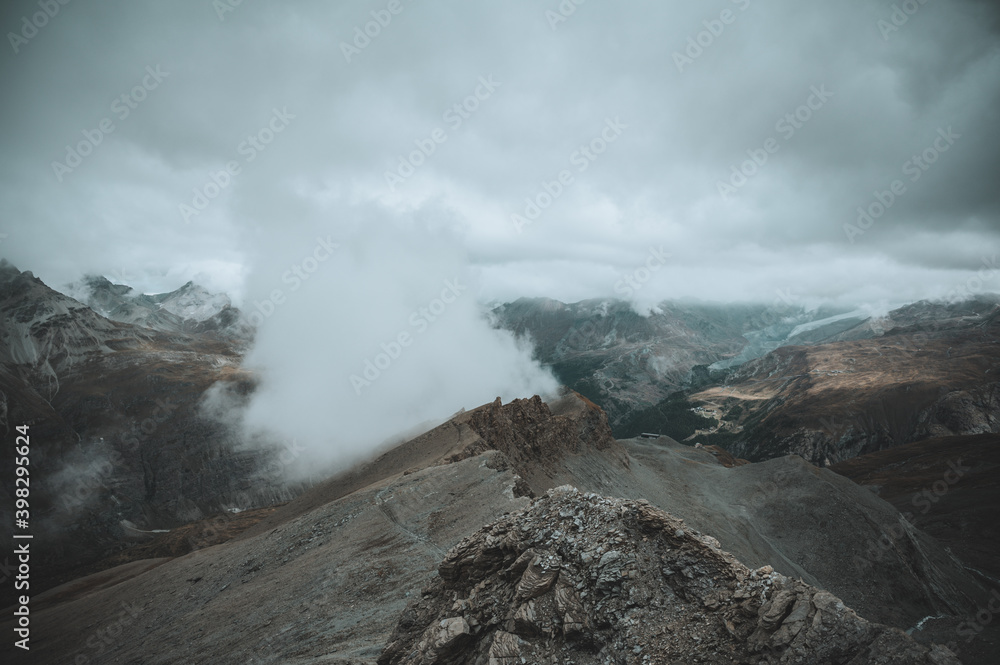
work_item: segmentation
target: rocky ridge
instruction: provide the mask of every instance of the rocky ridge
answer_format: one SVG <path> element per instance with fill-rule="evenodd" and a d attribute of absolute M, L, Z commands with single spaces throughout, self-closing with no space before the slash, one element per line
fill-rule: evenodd
<path fill-rule="evenodd" d="M 480 438 L 449 459 L 449 462 L 491 450 L 501 451 L 511 463 L 518 474 L 527 481 L 533 491 L 542 492 L 550 488 L 547 478 L 567 456 L 589 451 L 602 452 L 623 468 L 628 468 L 628 456 L 621 444 L 614 439 L 605 413 L 592 402 L 577 394 L 571 394 L 554 404 L 556 413 L 537 395 L 529 399 L 516 399 L 504 406 L 499 397 L 492 403 L 470 412 L 466 423 Z"/>
<path fill-rule="evenodd" d="M 919 645 L 900 630 L 864 620 L 830 593 L 774 572 L 769 565 L 752 571 L 722 549 L 714 538 L 697 532 L 647 502 L 611 499 L 566 486 L 554 489 L 522 511 L 502 517 L 452 548 L 438 567 L 438 575 L 405 610 L 379 660 L 379 665 L 561 663 L 589 664 L 698 662 L 705 663 L 888 663 L 955 665 L 960 662 L 947 647 Z"/>
<path fill-rule="evenodd" d="M 102 280 L 108 298 L 140 303 L 160 321 L 175 321 L 178 326 L 158 328 L 106 318 L 90 307 L 50 288 L 32 274 L 0 259 L 0 427 L 9 433 L 15 425 L 29 424 L 35 445 L 32 450 L 32 511 L 41 527 L 36 537 L 45 542 L 38 560 L 45 564 L 31 582 L 42 589 L 84 572 L 104 556 L 119 555 L 133 543 L 150 539 L 150 532 L 173 528 L 236 507 L 245 510 L 292 499 L 296 491 L 271 471 L 272 451 L 240 450 L 235 436 L 226 426 L 203 415 L 202 398 L 216 384 L 227 386 L 242 400 L 255 388 L 255 375 L 240 367 L 244 346 L 219 325 L 242 320 L 225 297 L 214 297 L 193 284 L 161 296 L 128 296 L 129 288 Z M 14 488 L 12 474 L 0 483 L 0 491 L 8 497 L 0 513 L 11 524 Z M 12 468 L 12 447 L 1 460 Z"/>
<path fill-rule="evenodd" d="M 754 461 L 795 452 L 816 465 L 836 463 L 856 456 L 928 438 L 1000 432 L 1000 386 L 996 374 L 1000 364 L 1000 306 L 974 315 L 945 320 L 937 328 L 928 325 L 893 329 L 878 338 L 835 342 L 814 346 L 785 347 L 739 367 L 728 375 L 725 385 L 708 388 L 691 396 L 688 402 L 715 410 L 733 433 L 699 437 L 722 446 L 735 455 Z"/>

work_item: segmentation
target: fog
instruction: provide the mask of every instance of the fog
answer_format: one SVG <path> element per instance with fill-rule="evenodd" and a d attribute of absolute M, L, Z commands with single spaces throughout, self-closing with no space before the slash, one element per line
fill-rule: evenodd
<path fill-rule="evenodd" d="M 315 228 L 374 216 L 452 230 L 485 299 L 626 297 L 642 309 L 663 298 L 771 302 L 776 291 L 796 285 L 804 296 L 856 304 L 940 297 L 972 277 L 1000 243 L 1000 132 L 1000 17 L 996 3 L 976 0 L 824 3 L 733 1 L 600 3 L 596 2 L 400 3 L 398 14 L 386 14 L 386 3 L 142 2 L 69 3 L 39 29 L 30 25 L 38 6 L 31 0 L 6 2 L 0 19 L 8 41 L 0 63 L 4 86 L 0 184 L 0 254 L 57 286 L 88 272 L 122 276 L 142 292 L 168 291 L 191 279 L 242 302 L 250 287 L 265 239 L 280 231 L 307 246 Z M 670 262 L 630 295 L 614 288 L 662 246 Z"/>
<path fill-rule="evenodd" d="M 290 471 L 302 473 L 325 465 L 349 463 L 402 432 L 424 424 L 437 424 L 459 409 L 475 407 L 499 397 L 506 402 L 517 397 L 552 394 L 558 387 L 554 378 L 531 360 L 531 349 L 505 332 L 492 329 L 477 299 L 477 282 L 464 263 L 459 241 L 446 231 L 437 232 L 415 225 L 371 221 L 336 236 L 318 234 L 312 244 L 282 242 L 280 233 L 267 240 L 268 251 L 257 254 L 251 272 L 255 276 L 246 306 L 258 328 L 255 343 L 244 364 L 259 373 L 260 384 L 243 412 L 237 414 L 249 439 L 280 440 L 282 456 Z"/>

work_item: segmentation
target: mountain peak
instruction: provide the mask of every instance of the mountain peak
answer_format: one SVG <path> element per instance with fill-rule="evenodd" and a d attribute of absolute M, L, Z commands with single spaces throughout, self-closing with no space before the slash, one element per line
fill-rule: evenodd
<path fill-rule="evenodd" d="M 525 509 L 489 524 L 451 549 L 438 567 L 438 575 L 404 613 L 377 663 L 387 665 L 451 662 L 461 654 L 461 662 L 608 662 L 606 654 L 643 654 L 643 662 L 693 662 L 708 653 L 723 653 L 734 662 L 774 662 L 805 658 L 805 662 L 905 662 L 917 664 L 959 665 L 958 659 L 946 647 L 919 645 L 902 631 L 863 619 L 832 594 L 775 572 L 769 565 L 752 570 L 721 549 L 715 538 L 703 535 L 648 502 L 613 499 L 563 486 L 552 490 Z"/>
<path fill-rule="evenodd" d="M 75 298 L 106 318 L 122 323 L 133 324 L 167 333 L 196 333 L 222 331 L 228 336 L 244 339 L 252 337 L 252 329 L 242 318 L 238 310 L 232 307 L 229 297 L 221 293 L 212 293 L 205 288 L 190 280 L 175 290 L 157 294 L 143 294 L 125 284 L 117 284 L 100 275 L 86 275 L 80 281 L 69 286 L 70 292 Z"/>
<path fill-rule="evenodd" d="M 91 274 L 93 275 L 85 275 L 81 280 L 84 293 L 80 294 L 86 298 L 91 297 L 101 297 L 101 294 L 110 294 L 113 296 L 123 296 L 133 291 L 132 287 L 124 284 L 115 284 L 102 275 Z M 89 293 L 85 292 L 89 288 Z"/>
<path fill-rule="evenodd" d="M 515 399 L 504 406 L 499 397 L 495 401 L 464 414 L 460 419 L 481 438 L 479 442 L 466 448 L 451 459 L 457 460 L 493 449 L 503 453 L 520 476 L 525 479 L 534 492 L 541 493 L 551 487 L 551 473 L 566 457 L 588 451 L 604 451 L 610 453 L 609 461 L 616 460 L 624 467 L 629 466 L 623 447 L 614 438 L 605 414 L 601 409 L 579 394 L 571 392 L 548 405 L 537 395 L 527 399 Z"/>

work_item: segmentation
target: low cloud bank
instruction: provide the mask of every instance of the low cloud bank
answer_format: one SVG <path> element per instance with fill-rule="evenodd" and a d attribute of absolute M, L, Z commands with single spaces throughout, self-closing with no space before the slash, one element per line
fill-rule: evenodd
<path fill-rule="evenodd" d="M 260 384 L 239 416 L 247 437 L 283 441 L 285 464 L 294 473 L 342 467 L 370 454 L 379 445 L 419 426 L 440 422 L 462 408 L 472 408 L 501 396 L 504 400 L 554 392 L 559 387 L 552 375 L 532 360 L 530 346 L 507 332 L 492 328 L 477 300 L 477 290 L 454 237 L 400 225 L 378 224 L 338 237 L 321 233 L 308 243 L 299 232 L 293 242 L 276 236 L 254 266 L 250 297 L 243 306 L 259 329 L 245 364 L 259 373 Z"/>

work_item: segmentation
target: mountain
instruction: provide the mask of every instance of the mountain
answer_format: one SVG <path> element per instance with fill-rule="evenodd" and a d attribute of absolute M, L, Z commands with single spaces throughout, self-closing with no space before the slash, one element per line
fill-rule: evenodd
<path fill-rule="evenodd" d="M 1000 294 L 980 294 L 959 301 L 947 302 L 923 300 L 905 305 L 890 311 L 882 316 L 870 318 L 858 325 L 830 338 L 830 341 L 844 341 L 870 338 L 885 335 L 897 330 L 903 331 L 931 333 L 962 329 L 974 326 L 993 314 L 1000 303 Z"/>
<path fill-rule="evenodd" d="M 935 437 L 1000 432 L 1000 303 L 985 298 L 956 305 L 917 304 L 891 313 L 892 326 L 874 338 L 832 342 L 811 346 L 784 347 L 732 370 L 723 383 L 695 392 L 686 398 L 687 404 L 713 416 L 721 426 L 707 428 L 696 438 L 723 446 L 733 454 L 753 461 L 792 452 L 818 464 L 833 463 L 905 443 Z"/>
<path fill-rule="evenodd" d="M 410 654 L 427 662 L 469 662 L 494 646 L 520 650 L 520 658 L 571 654 L 575 662 L 640 662 L 643 656 L 693 662 L 693 655 L 773 662 L 782 654 L 809 662 L 874 662 L 895 653 L 896 662 L 956 662 L 946 649 L 930 643 L 951 643 L 968 664 L 995 662 L 997 630 L 987 624 L 968 645 L 955 637 L 990 592 L 935 540 L 916 528 L 907 528 L 900 546 L 862 567 L 870 543 L 903 523 L 898 510 L 859 484 L 793 456 L 727 468 L 709 451 L 668 440 L 615 440 L 604 413 L 586 398 L 570 392 L 549 404 L 537 398 L 490 403 L 464 413 L 308 490 L 264 516 L 233 539 L 177 557 L 135 561 L 53 589 L 33 599 L 32 628 L 46 638 L 32 655 L 52 663 L 84 658 L 114 662 L 355 663 L 393 662 Z"/>
<path fill-rule="evenodd" d="M 290 499 L 296 491 L 267 471 L 272 452 L 246 449 L 222 424 L 203 415 L 201 404 L 205 392 L 214 385 L 227 386 L 238 398 L 253 389 L 256 379 L 240 366 L 245 343 L 211 324 L 236 311 L 219 299 L 203 302 L 203 292 L 191 286 L 154 298 L 172 318 L 182 313 L 207 319 L 181 318 L 182 326 L 157 328 L 108 319 L 81 302 L 53 290 L 32 275 L 5 262 L 0 265 L 0 408 L 6 432 L 26 423 L 32 432 L 32 513 L 43 554 L 33 583 L 42 588 L 62 582 L 149 538 L 149 532 L 175 527 L 237 506 L 255 508 Z M 4 475 L 4 519 L 13 515 L 13 472 Z M 105 291 L 129 303 L 126 288 L 102 283 Z M 13 447 L 3 454 L 4 469 L 13 469 Z"/>
<path fill-rule="evenodd" d="M 982 434 L 927 439 L 860 456 L 832 465 L 830 469 L 864 486 L 898 509 L 907 520 L 944 544 L 962 560 L 964 566 L 988 585 L 1000 586 L 1000 569 L 996 552 L 1000 551 L 1000 531 L 997 527 L 997 508 L 1000 504 L 1000 434 Z M 894 531 L 873 544 L 873 556 L 880 556 L 882 551 L 897 544 L 900 535 Z"/>
<path fill-rule="evenodd" d="M 77 283 L 70 286 L 70 291 L 94 311 L 109 319 L 169 333 L 215 333 L 221 337 L 248 342 L 253 336 L 253 329 L 225 294 L 214 294 L 190 281 L 173 292 L 150 295 L 138 293 L 128 286 L 123 284 L 114 284 L 102 276 L 87 276 Z"/>
<path fill-rule="evenodd" d="M 618 435 L 633 413 L 661 401 L 672 393 L 709 376 L 710 368 L 720 370 L 759 356 L 782 345 L 816 342 L 858 325 L 865 318 L 860 313 L 823 309 L 811 310 L 780 303 L 770 307 L 755 305 L 718 305 L 683 302 L 664 302 L 649 316 L 641 316 L 626 302 L 611 300 L 589 300 L 569 305 L 554 300 L 523 298 L 492 309 L 495 325 L 531 339 L 539 361 L 551 367 L 562 383 L 595 401 L 606 411 L 613 427 Z"/>
<path fill-rule="evenodd" d="M 464 412 L 325 480 L 289 487 L 281 476 L 279 450 L 254 446 L 206 412 L 206 396 L 224 391 L 237 406 L 257 387 L 257 377 L 241 365 L 250 337 L 229 300 L 193 285 L 151 297 L 101 278 L 87 278 L 74 290 L 89 306 L 4 263 L 0 270 L 0 422 L 7 430 L 27 423 L 32 435 L 32 652 L 39 662 L 390 663 L 405 658 L 467 663 L 470 658 L 645 662 L 709 659 L 782 662 L 954 662 L 950 650 L 972 665 L 996 662 L 1000 628 L 981 618 L 997 587 L 995 386 L 997 299 L 988 296 L 961 303 L 914 303 L 876 318 L 848 311 L 668 303 L 646 318 L 613 301 L 518 301 L 493 310 L 495 321 L 533 339 L 543 360 L 587 393 L 492 402 Z M 5 473 L 3 519 L 12 524 L 13 473 Z M 678 436 L 632 436 L 649 431 Z"/>
<path fill-rule="evenodd" d="M 29 272 L 22 273 L 5 260 L 0 265 L 0 309 L 3 313 L 0 323 L 0 363 L 30 367 L 40 384 L 44 382 L 43 392 L 49 397 L 59 391 L 59 375 L 88 358 L 93 353 L 108 353 L 119 350 L 140 348 L 154 337 L 150 331 L 115 323 L 97 314 L 84 304 L 50 289 Z"/>
<path fill-rule="evenodd" d="M 795 453 L 817 464 L 830 464 L 862 454 L 925 438 L 1000 431 L 996 383 L 998 296 L 987 294 L 952 303 L 920 301 L 872 317 L 862 311 L 806 310 L 789 306 L 715 305 L 666 302 L 648 316 L 639 316 L 626 302 L 586 301 L 570 305 L 547 299 L 523 299 L 493 308 L 496 325 L 532 340 L 539 361 L 550 366 L 563 383 L 585 395 L 607 411 L 615 436 L 628 439 L 644 432 L 662 433 L 681 440 L 720 446 L 736 457 L 759 460 Z"/>
<path fill-rule="evenodd" d="M 752 571 L 720 548 L 717 542 L 648 503 L 610 499 L 568 487 L 552 490 L 525 510 L 494 521 L 450 550 L 438 567 L 438 575 L 404 613 L 378 661 L 379 665 L 493 662 L 570 662 L 596 665 L 609 662 L 698 662 L 714 657 L 714 662 L 828 662 L 849 663 L 904 662 L 916 665 L 957 665 L 961 662 L 945 646 L 922 647 L 901 631 L 864 620 L 833 595 L 777 573 L 767 566 Z"/>

